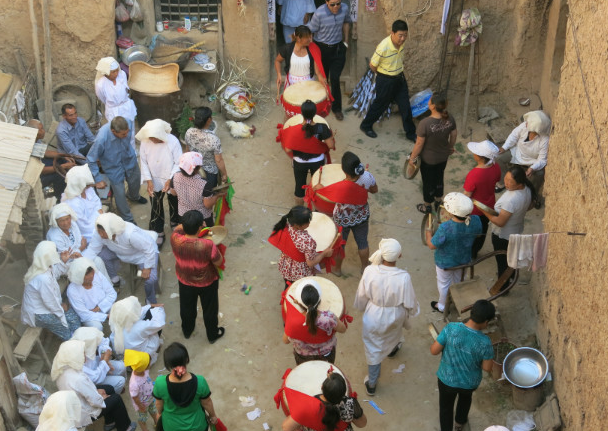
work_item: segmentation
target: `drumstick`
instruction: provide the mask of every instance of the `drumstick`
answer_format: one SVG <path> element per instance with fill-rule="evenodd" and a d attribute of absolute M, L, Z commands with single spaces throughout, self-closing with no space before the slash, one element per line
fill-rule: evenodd
<path fill-rule="evenodd" d="M 277 90 L 276 105 L 279 105 L 280 91 L 280 82 L 277 81 Z"/>
<path fill-rule="evenodd" d="M 317 185 L 321 184 L 321 179 L 323 167 L 322 165 L 319 169 L 319 176 Z"/>
<path fill-rule="evenodd" d="M 336 236 L 329 247 L 329 248 L 333 248 L 333 247 L 341 236 L 341 234 L 339 231 Z"/>

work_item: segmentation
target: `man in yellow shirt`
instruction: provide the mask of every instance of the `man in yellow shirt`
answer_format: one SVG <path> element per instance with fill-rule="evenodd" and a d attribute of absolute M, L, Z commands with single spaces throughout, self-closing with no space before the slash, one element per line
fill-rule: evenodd
<path fill-rule="evenodd" d="M 406 22 L 402 20 L 396 20 L 392 25 L 392 30 L 390 35 L 380 42 L 370 62 L 370 69 L 376 73 L 376 96 L 366 116 L 360 125 L 360 129 L 370 138 L 376 138 L 377 134 L 373 129 L 373 125 L 387 109 L 393 100 L 397 103 L 402 118 L 403 126 L 407 139 L 416 142 L 416 129 L 413 121 L 409 99 L 408 85 L 403 73 L 404 52 L 403 46 L 408 34 L 408 28 Z"/>

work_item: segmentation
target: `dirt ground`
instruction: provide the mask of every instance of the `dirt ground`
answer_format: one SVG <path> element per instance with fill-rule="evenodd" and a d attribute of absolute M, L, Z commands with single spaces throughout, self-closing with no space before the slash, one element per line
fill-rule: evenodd
<path fill-rule="evenodd" d="M 181 333 L 174 262 L 169 243 L 165 244 L 160 256 L 164 270 L 163 293 L 158 297 L 167 309 L 167 324 L 163 334 L 165 345 L 177 340 L 187 345 L 191 356 L 190 370 L 204 375 L 210 384 L 217 413 L 230 430 L 263 430 L 263 422 L 278 430 L 285 415 L 276 409 L 273 399 L 282 382 L 281 377 L 286 369 L 295 366 L 291 347 L 280 342 L 283 329 L 279 304 L 283 281 L 276 265 L 280 252 L 266 241 L 272 227 L 293 204 L 293 176 L 289 161 L 275 141 L 277 123 L 283 120 L 283 108 L 273 106 L 266 116 L 255 116 L 247 123 L 258 128 L 254 138 L 236 140 L 230 136 L 220 113 L 216 117 L 229 177 L 235 182 L 234 208 L 227 218 L 227 267 L 220 285 L 220 324 L 226 328 L 226 335 L 212 346 L 206 339 L 201 315 L 193 336 L 186 341 Z M 403 333 L 404 345 L 395 358 L 385 360 L 374 400 L 387 414 L 381 415 L 362 401 L 370 429 L 400 430 L 405 429 L 438 430 L 438 393 L 435 373 L 440 360 L 428 352 L 432 340 L 428 330 L 428 323 L 443 327 L 443 316 L 431 311 L 429 304 L 437 295 L 433 253 L 420 241 L 420 223 L 422 216 L 414 207 L 422 200 L 420 176 L 409 182 L 401 174 L 405 158 L 414 144 L 405 139 L 398 115 L 374 127 L 380 137 L 370 140 L 358 128 L 361 118 L 348 111 L 343 122 L 337 122 L 332 114 L 326 119 L 336 132 L 336 150 L 331 157 L 337 162 L 345 150 L 354 151 L 376 176 L 380 192 L 370 196 L 371 220 L 369 236 L 370 252 L 376 251 L 380 239 L 390 237 L 400 240 L 404 254 L 397 264 L 410 272 L 421 309 L 420 315 L 411 320 L 412 329 Z M 361 336 L 361 312 L 351 308 L 359 280 L 360 267 L 355 244 L 351 237 L 347 245 L 342 278 L 324 274 L 341 288 L 349 314 L 355 317 L 347 332 L 338 336 L 336 363 L 349 379 L 360 400 L 368 400 L 363 383 L 367 370 Z M 529 273 L 523 273 L 512 293 L 496 302 L 510 341 L 517 345 L 536 345 L 535 335 L 536 313 L 529 300 L 531 285 L 538 280 Z M 511 387 L 486 376 L 474 397 L 470 417 L 471 430 L 477 431 L 493 424 L 506 424 L 506 413 L 512 409 Z M 483 125 L 469 121 L 474 133 L 471 138 L 458 136 L 457 151 L 450 159 L 446 171 L 445 192 L 460 191 L 465 175 L 473 165 L 472 157 L 466 150 L 467 141 L 486 139 Z M 542 231 L 543 211 L 532 210 L 526 218 L 526 233 Z M 149 205 L 137 205 L 132 208 L 137 223 L 145 229 L 149 219 Z M 479 270 L 491 284 L 495 269 L 494 261 L 490 261 Z M 238 398 L 242 396 L 253 396 L 257 402 L 254 407 L 242 407 Z M 516 109 L 505 104 L 501 112 L 513 122 Z M 161 360 L 152 367 L 152 378 L 166 371 Z M 255 408 L 262 409 L 261 417 L 252 422 L 245 415 Z M 460 125 L 459 100 L 452 100 L 452 112 Z M 251 286 L 249 296 L 240 291 L 244 283 Z M 492 251 L 488 237 L 482 251 Z M 135 418 L 130 402 L 125 394 L 125 402 Z M 144 302 L 143 288 L 135 293 Z M 403 372 L 394 373 L 402 363 Z M 126 296 L 123 288 L 118 298 Z"/>
<path fill-rule="evenodd" d="M 220 284 L 220 324 L 226 328 L 226 335 L 214 345 L 208 344 L 200 315 L 193 335 L 188 341 L 181 336 L 178 299 L 169 297 L 178 290 L 173 268 L 173 259 L 169 244 L 165 244 L 161 257 L 165 271 L 164 290 L 159 300 L 165 303 L 168 316 L 167 326 L 163 333 L 166 343 L 181 341 L 190 349 L 192 371 L 203 374 L 209 382 L 218 415 L 231 430 L 261 429 L 264 422 L 279 430 L 284 416 L 274 405 L 273 397 L 281 385 L 281 377 L 287 368 L 295 366 L 291 346 L 281 344 L 282 326 L 279 303 L 283 282 L 276 265 L 280 252 L 266 241 L 274 223 L 293 205 L 293 176 L 288 159 L 275 141 L 277 123 L 283 120 L 283 110 L 274 106 L 266 117 L 257 116 L 246 122 L 257 127 L 255 138 L 236 140 L 231 138 L 220 114 L 216 117 L 229 176 L 235 183 L 234 209 L 227 217 L 227 268 Z M 440 359 L 429 354 L 432 339 L 427 329 L 429 322 L 442 326 L 442 316 L 431 311 L 429 303 L 437 297 L 433 255 L 420 241 L 420 214 L 414 206 L 421 201 L 420 177 L 408 182 L 401 174 L 403 162 L 414 144 L 404 138 L 400 119 L 394 117 L 375 127 L 379 137 L 375 139 L 366 138 L 358 129 L 360 118 L 350 111 L 340 123 L 331 114 L 327 119 L 337 133 L 336 142 L 337 150 L 331 155 L 337 162 L 345 150 L 354 151 L 376 176 L 380 193 L 370 196 L 371 220 L 369 239 L 371 252 L 375 251 L 381 237 L 394 237 L 402 243 L 403 255 L 397 264 L 410 272 L 421 309 L 420 315 L 412 320 L 412 329 L 404 332 L 404 346 L 395 358 L 385 360 L 376 395 L 373 399 L 387 414 L 380 415 L 366 403 L 362 403 L 370 428 L 392 430 L 411 429 L 438 430 L 438 396 L 435 373 Z M 351 307 L 359 280 L 359 262 L 352 237 L 347 244 L 342 278 L 325 275 L 340 287 L 348 310 L 354 319 L 347 332 L 339 335 L 336 363 L 345 373 L 361 399 L 368 399 L 363 383 L 367 370 L 361 336 L 361 313 Z M 496 301 L 510 340 L 517 345 L 533 345 L 536 317 L 528 299 L 531 274 L 522 274 L 523 284 L 515 287 L 511 295 Z M 477 431 L 493 424 L 504 424 L 507 411 L 511 409 L 511 388 L 486 376 L 475 396 L 470 416 L 471 429 Z M 446 192 L 460 190 L 466 174 L 473 164 L 471 155 L 465 151 L 467 141 L 486 139 L 484 127 L 476 123 L 471 139 L 458 138 L 457 153 L 451 157 L 446 170 Z M 542 227 L 542 211 L 532 210 L 526 218 L 526 232 L 539 231 Z M 134 210 L 139 226 L 146 226 L 149 215 L 148 206 L 136 206 Z M 239 396 L 252 396 L 257 401 L 255 407 L 241 407 Z M 263 411 L 261 417 L 251 422 L 245 414 L 257 407 Z M 239 290 L 244 283 L 253 287 L 247 296 Z M 453 111 L 459 124 L 458 100 L 453 100 Z M 164 372 L 163 365 L 158 362 L 153 368 L 153 374 Z M 491 260 L 486 269 L 493 274 L 495 265 Z M 402 373 L 392 373 L 401 364 L 406 365 Z M 491 252 L 489 237 L 483 249 Z M 138 296 L 143 300 L 143 292 L 137 291 Z"/>

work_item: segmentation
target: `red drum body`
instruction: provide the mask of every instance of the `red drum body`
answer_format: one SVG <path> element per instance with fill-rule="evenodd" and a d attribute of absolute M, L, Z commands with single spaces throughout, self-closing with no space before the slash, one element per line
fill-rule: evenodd
<path fill-rule="evenodd" d="M 287 87 L 281 97 L 282 104 L 288 118 L 301 113 L 301 105 L 307 100 L 314 102 L 317 108 L 317 116 L 326 117 L 331 110 L 331 102 L 328 100 L 326 88 L 319 82 L 314 80 L 309 80 L 293 84 Z"/>
<path fill-rule="evenodd" d="M 346 179 L 346 176 L 342 170 L 341 164 L 330 164 L 322 167 L 322 169 L 317 170 L 313 176 L 312 175 L 310 186 L 313 187 L 320 183 L 324 187 L 331 185 Z M 323 187 L 317 190 L 312 192 L 317 198 L 314 202 L 314 206 L 315 210 L 323 213 L 331 217 L 333 214 L 335 203 L 323 195 Z"/>

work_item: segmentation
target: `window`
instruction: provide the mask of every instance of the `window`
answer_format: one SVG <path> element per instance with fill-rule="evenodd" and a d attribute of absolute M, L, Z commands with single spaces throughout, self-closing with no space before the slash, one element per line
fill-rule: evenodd
<path fill-rule="evenodd" d="M 163 20 L 178 21 L 183 21 L 187 15 L 192 21 L 209 22 L 218 22 L 218 5 L 222 0 L 156 0 L 157 7 L 160 6 L 160 14 Z"/>

